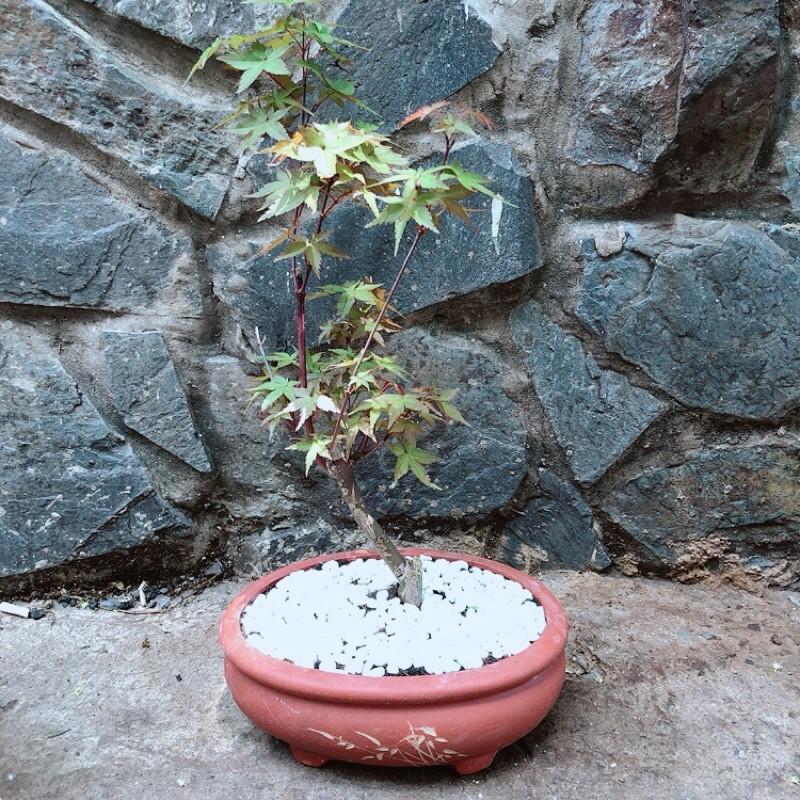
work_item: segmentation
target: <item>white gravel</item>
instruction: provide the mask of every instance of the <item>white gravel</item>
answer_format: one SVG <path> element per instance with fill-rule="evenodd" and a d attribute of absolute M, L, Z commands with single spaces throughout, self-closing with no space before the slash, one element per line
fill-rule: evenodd
<path fill-rule="evenodd" d="M 242 629 L 249 644 L 268 655 L 309 668 L 360 675 L 435 674 L 482 667 L 486 659 L 495 660 L 520 652 L 540 637 L 545 625 L 544 613 L 531 594 L 519 584 L 487 570 L 471 567 L 464 561 L 423 558 L 424 600 L 420 609 L 389 595 L 395 579 L 382 559 L 358 559 L 342 565 L 333 560 L 323 564 L 322 568 L 293 572 L 265 593 L 258 596 L 242 613 Z"/>

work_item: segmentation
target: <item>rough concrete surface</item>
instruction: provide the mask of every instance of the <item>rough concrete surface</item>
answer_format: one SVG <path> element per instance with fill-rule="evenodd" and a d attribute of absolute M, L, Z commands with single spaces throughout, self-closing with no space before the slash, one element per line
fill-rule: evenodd
<path fill-rule="evenodd" d="M 800 797 L 800 597 L 775 590 L 758 597 L 729 588 L 559 572 L 546 579 L 562 599 L 572 623 L 568 676 L 562 697 L 540 729 L 500 754 L 491 770 L 462 779 L 448 769 L 398 770 L 332 765 L 318 771 L 294 764 L 286 747 L 255 728 L 236 708 L 225 688 L 216 631 L 221 608 L 243 584 L 225 582 L 165 613 L 139 616 L 56 606 L 44 619 L 33 621 L 4 616 L 0 622 L 0 796 L 3 800 L 187 798 L 261 798 L 339 800 L 419 798 L 423 800 L 521 800 L 529 798 L 613 800 L 777 800 Z"/>

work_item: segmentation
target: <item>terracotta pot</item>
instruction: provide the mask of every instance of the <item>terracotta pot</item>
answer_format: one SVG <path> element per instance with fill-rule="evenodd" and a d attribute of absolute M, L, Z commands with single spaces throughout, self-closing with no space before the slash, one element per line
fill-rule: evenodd
<path fill-rule="evenodd" d="M 498 751 L 534 729 L 554 705 L 563 684 L 568 625 L 559 601 L 542 583 L 523 573 L 496 562 L 459 553 L 413 548 L 402 551 L 408 555 L 427 554 L 434 558 L 459 559 L 517 581 L 530 591 L 545 610 L 546 626 L 541 637 L 522 652 L 481 668 L 437 675 L 380 677 L 323 672 L 269 657 L 246 643 L 239 621 L 243 610 L 254 598 L 288 574 L 328 561 L 376 557 L 375 552 L 363 550 L 331 554 L 290 564 L 248 585 L 230 604 L 221 621 L 221 640 L 225 655 L 225 677 L 237 705 L 254 722 L 274 736 L 289 743 L 294 757 L 303 764 L 319 767 L 329 760 L 392 766 L 450 765 L 462 775 L 488 768 Z"/>

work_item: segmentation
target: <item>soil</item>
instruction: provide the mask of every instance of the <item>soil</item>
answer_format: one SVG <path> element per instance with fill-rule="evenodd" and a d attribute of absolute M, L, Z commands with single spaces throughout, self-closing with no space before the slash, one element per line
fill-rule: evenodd
<path fill-rule="evenodd" d="M 800 787 L 800 598 L 774 590 L 759 596 L 724 587 L 687 586 L 661 581 L 560 572 L 547 574 L 545 580 L 561 598 L 571 622 L 568 676 L 562 696 L 546 721 L 520 743 L 503 751 L 489 771 L 462 779 L 448 769 L 400 770 L 334 765 L 316 771 L 294 763 L 285 746 L 253 726 L 234 705 L 225 687 L 216 630 L 222 608 L 243 583 L 221 582 L 177 606 L 141 614 L 54 605 L 41 620 L 0 618 L 0 799 L 5 800 L 139 800 L 143 798 L 209 800 L 227 797 L 291 800 L 529 800 L 799 800 Z"/>

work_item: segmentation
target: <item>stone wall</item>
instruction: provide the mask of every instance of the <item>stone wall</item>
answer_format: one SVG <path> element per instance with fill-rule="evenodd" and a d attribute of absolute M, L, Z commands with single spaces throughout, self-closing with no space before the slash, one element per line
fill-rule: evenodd
<path fill-rule="evenodd" d="M 439 430 L 428 443 L 444 457 L 432 470 L 443 492 L 390 484 L 390 466 L 381 456 L 360 468 L 366 494 L 389 527 L 405 539 L 470 549 L 534 570 L 554 566 L 652 573 L 686 579 L 717 575 L 749 584 L 797 585 L 800 556 L 800 105 L 797 84 L 800 18 L 794 3 L 766 0 L 340 0 L 322 8 L 373 49 L 358 55 L 353 74 L 390 131 L 410 109 L 452 95 L 488 113 L 498 127 L 455 155 L 468 167 L 486 173 L 509 202 L 493 237 L 487 205 L 477 230 L 451 224 L 441 240 L 428 236 L 397 301 L 410 324 L 391 347 L 424 380 L 460 388 L 459 404 L 471 428 Z M 197 53 L 215 34 L 253 28 L 269 19 L 270 8 L 227 0 L 0 0 L 0 553 L 0 588 L 182 569 L 223 548 L 254 572 L 304 553 L 358 542 L 329 483 L 304 472 L 281 438 L 270 441 L 244 406 L 255 365 L 254 326 L 271 345 L 283 345 L 292 328 L 285 264 L 257 253 L 275 230 L 257 223 L 252 192 L 270 171 L 263 157 L 244 158 L 236 141 L 214 125 L 230 103 L 234 79 L 216 63 L 183 85 Z M 333 266 L 338 278 L 366 274 L 385 282 L 393 272 L 389 241 L 371 233 L 336 234 L 356 258 Z M 412 128 L 403 143 L 422 159 L 431 154 L 432 141 Z M 360 221 L 359 210 L 343 207 L 339 222 Z"/>

